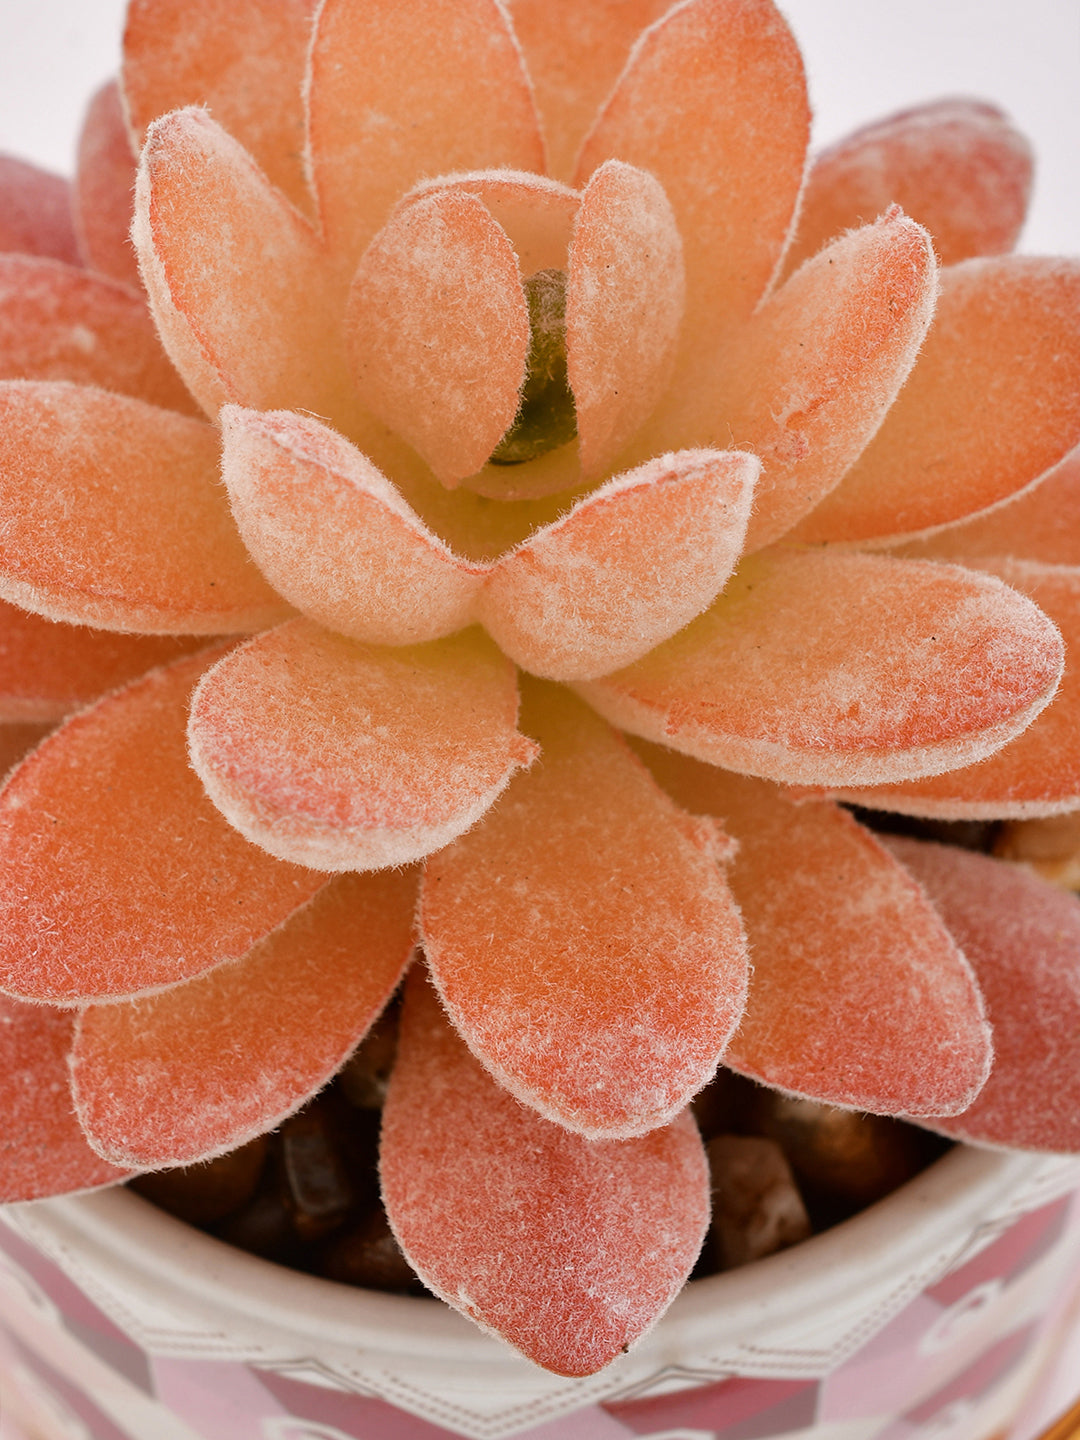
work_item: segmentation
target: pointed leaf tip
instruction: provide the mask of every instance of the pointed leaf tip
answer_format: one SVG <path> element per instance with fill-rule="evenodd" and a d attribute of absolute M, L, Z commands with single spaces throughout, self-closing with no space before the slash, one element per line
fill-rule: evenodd
<path fill-rule="evenodd" d="M 533 760 L 537 747 L 516 730 L 517 696 L 514 668 L 477 629 L 425 646 L 383 648 L 352 641 L 299 619 L 257 637 L 230 654 L 206 676 L 193 698 L 189 728 L 191 760 L 215 804 L 239 831 L 271 854 L 322 870 L 364 870 L 411 863 L 461 835 L 484 814 L 517 769 Z"/>
<path fill-rule="evenodd" d="M 601 1369 L 649 1329 L 677 1293 L 695 1261 L 708 1220 L 709 1184 L 704 1151 L 689 1113 L 644 1137 L 621 1141 L 587 1141 L 531 1113 L 495 1085 L 450 1028 L 420 970 L 408 985 L 395 1071 L 384 1111 L 380 1166 L 384 1201 L 397 1238 L 423 1281 L 450 1304 L 545 1368 L 563 1376 L 584 1376 Z"/>
<path fill-rule="evenodd" d="M 671 1119 L 707 1081 L 743 1009 L 748 959 L 739 916 L 716 861 L 724 838 L 675 807 L 606 725 L 571 697 L 551 686 L 527 683 L 523 726 L 541 741 L 541 760 L 531 773 L 517 778 L 480 827 L 428 861 L 419 920 L 429 965 L 449 1012 L 475 1055 L 512 1093 L 552 1120 L 593 1138 L 638 1135 Z"/>
<path fill-rule="evenodd" d="M 192 1163 L 231 1150 L 280 1123 L 321 1089 L 364 1035 L 397 986 L 412 951 L 416 874 L 393 870 L 375 875 L 338 877 L 241 959 L 162 993 L 131 1002 L 91 1006 L 79 1018 L 72 1058 L 72 1086 L 79 1117 L 98 1152 L 117 1162 L 151 1167 Z"/>

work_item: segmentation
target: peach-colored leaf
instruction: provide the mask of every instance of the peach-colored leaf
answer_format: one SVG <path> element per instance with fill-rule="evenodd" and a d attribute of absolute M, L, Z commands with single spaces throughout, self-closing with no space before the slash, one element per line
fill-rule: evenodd
<path fill-rule="evenodd" d="M 325 1085 L 366 1032 L 398 984 L 412 951 L 416 877 L 412 872 L 392 871 L 377 875 L 338 877 L 241 959 L 156 995 L 125 1003 L 91 1006 L 79 1018 L 72 1057 L 72 1086 L 78 1115 L 95 1149 L 115 1162 L 151 1167 L 191 1163 L 229 1150 L 275 1126 Z"/>
<path fill-rule="evenodd" d="M 264 407 L 295 407 L 347 418 L 355 407 L 345 361 L 340 321 L 341 287 L 332 283 L 321 241 L 304 217 L 272 186 L 242 147 L 203 111 L 188 108 L 152 124 L 139 168 L 133 235 L 152 310 L 170 356 L 207 413 L 213 415 L 225 400 Z"/>
<path fill-rule="evenodd" d="M 614 91 L 585 142 L 578 164 L 576 183 L 582 184 L 605 159 L 616 158 L 654 174 L 671 202 L 683 243 L 687 277 L 687 313 L 683 348 L 692 363 L 703 353 L 714 353 L 731 324 L 745 319 L 764 293 L 782 254 L 802 180 L 810 122 L 805 80 L 797 45 L 771 0 L 683 0 L 640 38 Z"/>
<path fill-rule="evenodd" d="M 744 778 L 650 746 L 642 753 L 654 774 L 680 804 L 717 818 L 739 843 L 728 877 L 746 925 L 753 965 L 746 1012 L 724 1056 L 724 1064 L 778 1089 L 876 1113 L 943 1114 L 965 1109 L 985 1081 L 991 1057 L 990 1035 L 972 970 L 923 894 L 877 840 L 840 807 L 823 800 L 797 804 L 767 782 Z"/>
<path fill-rule="evenodd" d="M 923 886 L 975 971 L 994 1031 L 995 1058 L 992 1074 L 978 1098 L 962 1115 L 934 1122 L 934 1127 L 955 1138 L 1010 1148 L 1073 1152 L 1080 1149 L 1080 1067 L 1077 1063 L 1077 1037 L 1080 1032 L 1080 904 L 1075 897 L 1007 863 L 960 849 L 889 836 L 886 843 Z"/>
<path fill-rule="evenodd" d="M 136 254 L 129 235 L 133 215 L 136 160 L 127 129 L 117 82 L 110 81 L 96 92 L 89 103 L 78 142 L 77 167 L 73 193 L 74 221 L 80 249 L 89 268 L 136 289 L 140 284 Z"/>
<path fill-rule="evenodd" d="M 419 923 L 428 960 L 449 1013 L 475 1055 L 511 1093 L 557 1123 L 594 1138 L 640 1134 L 670 1120 L 708 1080 L 743 1008 L 747 974 L 746 951 L 737 911 L 716 862 L 724 853 L 725 837 L 676 808 L 609 728 L 571 697 L 549 686 L 530 685 L 523 724 L 542 744 L 542 759 L 531 774 L 517 779 L 478 829 L 427 862 Z"/>
<path fill-rule="evenodd" d="M 163 351 L 142 296 L 123 285 L 80 268 L 67 266 L 55 261 L 20 255 L 0 255 L 0 379 L 66 380 L 105 388 L 188 414 L 198 414 L 198 409 Z"/>
<path fill-rule="evenodd" d="M 358 392 L 371 411 L 410 442 L 444 483 L 453 484 L 480 469 L 515 418 L 529 350 L 529 315 L 516 256 L 506 234 L 479 198 L 459 189 L 447 189 L 414 200 L 397 210 L 366 251 L 353 278 L 346 319 L 348 353 Z"/>
<path fill-rule="evenodd" d="M 485 568 L 461 561 L 425 527 L 387 478 L 353 446 L 317 420 L 290 412 L 261 412 L 226 406 L 221 414 L 224 439 L 223 473 L 238 526 L 250 552 L 275 589 L 312 619 L 343 634 L 375 644 L 409 644 L 437 638 L 468 625 Z"/>
<path fill-rule="evenodd" d="M 184 734 L 189 693 L 201 673 L 221 652 L 218 648 L 154 672 L 70 719 L 23 762 L 0 794 L 0 987 L 17 995 L 63 1004 L 130 995 L 171 985 L 245 953 L 325 884 L 325 875 L 279 863 L 242 839 L 217 813 L 188 765 Z"/>
<path fill-rule="evenodd" d="M 943 559 L 978 566 L 981 561 L 1012 557 L 1044 565 L 1080 567 L 1080 447 L 1071 451 L 1032 487 L 982 516 L 943 528 L 926 539 L 905 544 L 901 553 L 918 558 Z"/>
<path fill-rule="evenodd" d="M 675 433 L 701 435 L 701 443 L 747 446 L 762 458 L 763 470 L 747 540 L 748 549 L 757 549 L 778 539 L 840 481 L 877 430 L 908 375 L 931 322 L 937 290 L 937 269 L 928 234 L 895 210 L 880 221 L 847 234 L 799 270 L 758 312 L 722 355 L 713 373 L 676 405 Z"/>
<path fill-rule="evenodd" d="M 945 819 L 978 819 L 1017 818 L 1052 815 L 1080 807 L 1080 668 L 1075 661 L 1080 652 L 1080 570 L 1005 560 L 995 565 L 985 559 L 980 563 L 1035 601 L 1060 629 L 1069 659 L 1060 687 L 1051 702 L 1024 732 L 999 751 L 975 765 L 927 779 L 913 780 L 898 787 L 842 790 L 838 797 L 864 806 Z"/>
<path fill-rule="evenodd" d="M 421 178 L 456 171 L 504 167 L 544 172 L 543 143 L 528 81 L 504 9 L 494 0 L 414 0 L 406 7 L 394 0 L 368 0 L 361 6 L 346 0 L 324 0 L 317 18 L 308 79 L 308 157 L 320 215 L 329 246 L 348 277 L 367 244 L 388 219 L 392 204 Z"/>
<path fill-rule="evenodd" d="M 523 48 L 543 124 L 551 175 L 569 180 L 579 148 L 596 115 L 614 85 L 640 32 L 670 9 L 672 0 L 593 0 L 586 6 L 578 0 L 507 0 L 514 27 Z"/>
<path fill-rule="evenodd" d="M 12 251 L 54 259 L 76 266 L 81 263 L 72 220 L 71 185 L 66 179 L 9 155 L 0 154 L 0 252 Z"/>
<path fill-rule="evenodd" d="M 169 662 L 206 643 L 204 637 L 159 636 L 122 634 L 57 623 L 0 602 L 0 723 L 35 723 L 54 722 L 106 692 L 132 681 L 151 668 Z"/>
<path fill-rule="evenodd" d="M 602 1368 L 649 1329 L 677 1293 L 695 1261 L 708 1221 L 708 1176 L 700 1140 L 689 1114 L 639 1139 L 588 1141 L 531 1113 L 495 1084 L 449 1027 L 419 970 L 408 984 L 397 1062 L 384 1112 L 380 1164 L 384 1202 L 397 1238 L 424 1282 L 448 1303 L 546 1368 L 563 1375 L 586 1375 Z"/>
<path fill-rule="evenodd" d="M 594 478 L 604 472 L 655 405 L 670 378 L 684 310 L 685 282 L 681 241 L 672 210 L 660 185 L 651 175 L 615 160 L 600 165 L 587 184 L 574 228 L 568 272 L 566 308 L 566 341 L 568 376 L 576 407 L 581 469 L 585 478 Z"/>
<path fill-rule="evenodd" d="M 151 122 L 167 112 L 190 105 L 207 106 L 217 121 L 251 153 L 272 182 L 300 206 L 310 203 L 303 168 L 304 126 L 302 87 L 315 0 L 205 0 L 131 0 L 128 6 L 124 38 L 123 85 L 135 144 L 142 146 Z"/>
<path fill-rule="evenodd" d="M 209 672 L 194 696 L 189 732 L 192 761 L 214 802 L 240 831 L 272 854 L 326 870 L 365 870 L 410 863 L 462 834 L 487 810 L 517 768 L 531 763 L 537 748 L 515 729 L 518 700 L 513 668 L 478 630 L 428 645 L 392 649 L 363 645 L 299 619 L 245 643 Z"/>
<path fill-rule="evenodd" d="M 797 232 L 786 261 L 789 271 L 854 225 L 866 224 L 896 203 L 931 232 L 940 262 L 949 265 L 980 255 L 994 255 L 1012 250 L 1024 221 L 1031 186 L 1033 158 L 1030 145 L 996 106 L 961 97 L 938 100 L 885 117 L 857 130 L 815 157 L 801 203 Z"/>
<path fill-rule="evenodd" d="M 724 595 L 698 620 L 632 667 L 577 687 L 612 723 L 648 739 L 734 770 L 794 784 L 837 785 L 892 783 L 973 763 L 1013 739 L 1051 699 L 1063 669 L 1063 644 L 1055 627 L 1031 602 L 992 577 L 949 566 L 861 554 L 766 551 L 742 565 Z"/>
<path fill-rule="evenodd" d="M 55 619 L 113 629 L 185 634 L 234 632 L 257 628 L 281 618 L 289 609 L 263 580 L 242 545 L 218 479 L 218 437 L 212 426 L 122 395 L 60 382 L 0 381 L 0 497 L 5 519 L 0 544 L 0 592 L 4 599 Z"/>
<path fill-rule="evenodd" d="M 20 1202 L 90 1189 L 123 1180 L 129 1172 L 104 1161 L 90 1147 L 75 1117 L 68 1083 L 67 1062 L 75 1017 L 45 1006 L 24 1004 L 0 995 L 0 1105 L 5 1120 L 0 1130 L 0 1203 Z"/>
<path fill-rule="evenodd" d="M 798 539 L 862 541 L 911 537 L 967 517 L 1006 500 L 1041 476 L 1080 440 L 1080 261 L 1013 255 L 968 261 L 944 271 L 937 311 L 920 359 L 880 431 L 842 482 L 796 530 Z"/>
<path fill-rule="evenodd" d="M 447 190 L 473 195 L 480 199 L 509 238 L 524 278 L 545 267 L 565 270 L 574 221 L 581 202 L 580 194 L 566 185 L 540 174 L 503 169 L 441 175 L 418 183 L 403 202 L 403 207 L 411 202 Z"/>
<path fill-rule="evenodd" d="M 662 456 L 594 490 L 563 518 L 541 530 L 494 566 L 479 599 L 479 617 L 502 648 L 526 670 L 553 679 L 586 679 L 601 675 L 639 658 L 702 612 L 723 588 L 740 554 L 759 466 L 754 457 L 743 453 L 690 450 Z"/>

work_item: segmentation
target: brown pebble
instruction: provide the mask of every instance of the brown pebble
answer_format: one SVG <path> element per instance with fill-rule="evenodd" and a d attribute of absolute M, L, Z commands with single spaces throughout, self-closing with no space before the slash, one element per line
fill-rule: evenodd
<path fill-rule="evenodd" d="M 357 1203 L 358 1196 L 340 1152 L 341 1126 L 332 1096 L 320 1096 L 281 1125 L 279 1139 L 286 1200 L 291 1210 L 297 1234 L 304 1241 L 320 1239 L 339 1226 Z"/>
<path fill-rule="evenodd" d="M 260 1136 L 235 1150 L 207 1162 L 139 1176 L 131 1182 L 131 1188 L 168 1213 L 195 1225 L 210 1225 L 237 1211 L 249 1201 L 256 1191 L 263 1168 L 267 1151 L 267 1137 Z"/>
<path fill-rule="evenodd" d="M 343 1283 L 367 1288 L 390 1291 L 413 1290 L 420 1288 L 420 1282 L 399 1247 L 380 1204 L 358 1223 L 332 1240 L 324 1250 L 318 1270 L 325 1277 Z"/>
<path fill-rule="evenodd" d="M 919 1131 L 899 1121 L 884 1117 L 860 1114 L 824 1104 L 761 1090 L 756 1097 L 754 1110 L 755 1130 L 779 1143 L 801 1185 L 857 1208 L 881 1198 L 922 1170 L 930 1157 Z"/>
<path fill-rule="evenodd" d="M 1080 889 L 1080 814 L 1073 812 L 1063 815 L 1033 820 L 1010 822 L 1002 825 L 994 852 L 1001 858 L 1023 864 L 1048 881 L 1068 889 Z"/>
<path fill-rule="evenodd" d="M 246 1206 L 214 1228 L 213 1233 L 222 1240 L 248 1252 L 284 1265 L 298 1265 L 302 1256 L 302 1249 L 293 1222 L 292 1212 L 286 1201 L 280 1159 L 275 1144 L 272 1148 L 258 1190 Z"/>
<path fill-rule="evenodd" d="M 391 1005 L 380 1017 L 337 1076 L 337 1084 L 351 1105 L 365 1110 L 379 1110 L 383 1105 L 396 1054 L 398 1026 L 398 1008 Z"/>
<path fill-rule="evenodd" d="M 762 1137 L 725 1134 L 713 1138 L 707 1145 L 713 1197 L 713 1215 L 709 1241 L 717 1268 L 724 1271 L 770 1255 L 806 1239 L 812 1231 L 810 1221 L 791 1169 L 778 1143 Z"/>

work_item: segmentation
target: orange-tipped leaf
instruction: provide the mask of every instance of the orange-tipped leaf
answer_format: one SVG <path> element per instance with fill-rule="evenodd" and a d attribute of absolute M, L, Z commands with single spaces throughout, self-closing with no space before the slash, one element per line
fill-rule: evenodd
<path fill-rule="evenodd" d="M 230 1150 L 276 1125 L 324 1086 L 370 1027 L 399 982 L 411 952 L 416 880 L 414 873 L 393 871 L 378 875 L 338 877 L 243 958 L 157 995 L 126 1003 L 92 1006 L 80 1015 L 72 1056 L 72 1088 L 79 1117 L 95 1148 L 113 1161 L 150 1167 L 191 1163 Z"/>
<path fill-rule="evenodd" d="M 149 675 L 73 717 L 26 759 L 0 794 L 0 988 L 20 996 L 62 1004 L 126 996 L 167 987 L 246 952 L 318 891 L 326 877 L 276 861 L 248 843 L 217 814 L 187 762 L 185 724 L 191 688 L 218 652 L 186 658 Z"/>
<path fill-rule="evenodd" d="M 395 1071 L 384 1111 L 380 1166 L 384 1202 L 398 1240 L 424 1282 L 451 1305 L 544 1367 L 562 1375 L 588 1375 L 603 1367 L 648 1331 L 677 1293 L 695 1260 L 708 1220 L 708 1175 L 700 1140 L 689 1114 L 644 1137 L 622 1141 L 587 1141 L 531 1113 L 495 1084 L 449 1027 L 420 971 L 408 988 Z"/>
<path fill-rule="evenodd" d="M 432 973 L 451 1015 L 473 1052 L 509 1091 L 550 1119 L 593 1138 L 640 1134 L 670 1120 L 707 1081 L 743 1009 L 747 957 L 737 911 L 716 862 L 725 854 L 725 836 L 675 807 L 610 729 L 565 692 L 531 686 L 523 723 L 542 743 L 542 759 L 531 774 L 518 778 L 477 830 L 428 860 L 421 904 L 421 932 Z"/>

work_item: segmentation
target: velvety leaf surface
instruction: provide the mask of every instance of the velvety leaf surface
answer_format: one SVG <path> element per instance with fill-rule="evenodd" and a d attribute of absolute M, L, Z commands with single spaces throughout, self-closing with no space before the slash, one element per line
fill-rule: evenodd
<path fill-rule="evenodd" d="M 218 433 L 205 423 L 100 389 L 57 382 L 0 381 L 0 498 L 6 518 L 0 544 L 0 591 L 5 599 L 54 619 L 111 629 L 183 634 L 226 633 L 255 629 L 279 619 L 289 610 L 258 573 L 239 538 L 218 479 Z"/>
<path fill-rule="evenodd" d="M 523 667 L 547 678 L 578 680 L 601 675 L 642 656 L 702 612 L 724 586 L 740 554 L 759 469 L 757 459 L 744 453 L 691 450 L 662 456 L 597 488 L 561 519 L 537 533 L 493 567 L 480 596 L 478 614 L 501 648 Z"/>
<path fill-rule="evenodd" d="M 100 88 L 90 100 L 79 138 L 73 196 L 75 225 L 80 250 L 89 268 L 136 289 L 140 284 L 136 254 L 129 235 L 133 215 L 136 160 L 125 121 L 118 84 L 112 80 Z"/>
<path fill-rule="evenodd" d="M 46 1006 L 25 1004 L 0 995 L 0 1103 L 5 1120 L 0 1132 L 0 1203 L 27 1201 L 116 1183 L 130 1173 L 103 1160 L 89 1146 L 75 1116 L 68 1082 L 67 1057 L 71 1046 L 74 1017 Z"/>
<path fill-rule="evenodd" d="M 874 1113 L 938 1114 L 964 1110 L 984 1083 L 991 1062 L 991 1037 L 971 968 L 919 888 L 874 837 L 841 808 L 826 801 L 793 802 L 781 789 L 649 746 L 642 752 L 654 775 L 683 806 L 715 817 L 739 844 L 728 876 L 747 930 L 753 966 L 746 1011 L 724 1055 L 724 1064 L 769 1086 Z"/>
<path fill-rule="evenodd" d="M 802 199 L 797 232 L 786 261 L 789 271 L 852 226 L 868 223 L 896 203 L 930 231 L 939 260 L 948 266 L 976 256 L 1005 253 L 1014 247 L 1025 217 L 1032 181 L 1033 159 L 1030 145 L 996 106 L 962 97 L 938 100 L 885 117 L 857 130 L 815 157 Z"/>
<path fill-rule="evenodd" d="M 189 731 L 192 762 L 214 802 L 236 828 L 274 855 L 326 870 L 363 870 L 410 863 L 462 834 L 484 814 L 516 769 L 531 762 L 537 748 L 516 730 L 517 692 L 513 667 L 477 629 L 425 647 L 380 648 L 348 640 L 301 619 L 268 632 L 237 648 L 210 672 L 194 696 Z"/>
<path fill-rule="evenodd" d="M 569 181 L 580 145 L 621 72 L 641 31 L 661 17 L 671 6 L 671 0 L 596 0 L 584 7 L 576 0 L 509 0 L 508 5 L 516 34 L 521 42 L 543 124 L 550 174 Z"/>
<path fill-rule="evenodd" d="M 0 252 L 16 252 L 54 259 L 76 266 L 81 263 L 72 221 L 71 186 L 66 179 L 10 155 L 0 154 Z"/>
<path fill-rule="evenodd" d="M 764 463 L 746 546 L 755 550 L 778 539 L 837 484 L 874 435 L 906 379 L 931 322 L 937 291 L 937 268 L 928 234 L 897 211 L 891 211 L 876 223 L 847 234 L 799 270 L 764 305 L 725 350 L 712 374 L 684 392 L 672 391 L 664 433 L 701 436 L 700 443 L 752 449 Z"/>
<path fill-rule="evenodd" d="M 531 1113 L 495 1084 L 443 1018 L 437 1001 L 418 970 L 407 991 L 397 1062 L 384 1112 L 380 1167 L 384 1202 L 397 1238 L 424 1282 L 452 1306 L 557 1375 L 587 1375 L 599 1370 L 649 1329 L 677 1293 L 695 1261 L 709 1217 L 707 1166 L 695 1125 L 688 1114 L 644 1137 L 619 1141 L 588 1141 Z"/>
<path fill-rule="evenodd" d="M 448 191 L 473 195 L 480 199 L 509 238 L 524 278 L 543 268 L 565 269 L 573 227 L 581 202 L 581 195 L 570 187 L 544 175 L 506 169 L 462 172 L 420 181 L 402 203 L 402 208 L 413 201 Z"/>
<path fill-rule="evenodd" d="M 114 281 L 55 261 L 20 255 L 0 255 L 0 379 L 66 380 L 126 394 L 165 408 L 197 415 L 198 409 L 163 351 L 142 295 Z"/>
<path fill-rule="evenodd" d="M 32 723 L 55 722 L 73 710 L 87 704 L 105 692 L 127 684 L 151 668 L 175 660 L 191 650 L 205 646 L 205 637 L 127 635 L 56 623 L 0 602 L 0 723 Z"/>
<path fill-rule="evenodd" d="M 926 539 L 905 544 L 901 553 L 919 558 L 942 559 L 979 566 L 982 561 L 1011 557 L 1041 564 L 1080 568 L 1080 448 L 1071 451 L 1033 487 L 984 515 L 942 529 Z"/>
<path fill-rule="evenodd" d="M 241 959 L 159 994 L 130 1002 L 91 1006 L 79 1018 L 72 1058 L 72 1086 L 79 1117 L 95 1148 L 115 1161 L 153 1167 L 198 1161 L 232 1149 L 278 1124 L 326 1084 L 366 1032 L 398 984 L 412 951 L 416 877 L 412 872 L 392 871 L 376 875 L 338 877 Z"/>
<path fill-rule="evenodd" d="M 529 316 L 516 255 L 505 232 L 477 196 L 451 189 L 424 196 L 399 208 L 362 257 L 350 291 L 346 323 L 349 357 L 358 392 L 369 409 L 417 449 L 444 484 L 452 485 L 481 468 L 515 417 L 529 349 Z"/>
<path fill-rule="evenodd" d="M 685 282 L 681 242 L 674 215 L 662 189 L 651 175 L 615 160 L 598 167 L 586 186 L 574 229 L 568 272 L 566 315 L 566 348 L 569 383 L 575 399 L 581 469 L 586 479 L 602 475 L 654 407 L 670 378 L 684 310 Z"/>
<path fill-rule="evenodd" d="M 167 112 L 191 105 L 207 107 L 215 119 L 252 154 L 262 170 L 296 205 L 310 204 L 303 168 L 304 124 L 302 89 L 315 0 L 227 0 L 134 0 L 128 5 L 124 38 L 123 85 L 137 148 L 144 143 L 151 121 Z"/>
<path fill-rule="evenodd" d="M 308 79 L 309 156 L 319 213 L 329 246 L 348 277 L 368 242 L 387 220 L 393 203 L 424 176 L 498 167 L 544 172 L 543 143 L 520 53 L 503 10 L 494 0 L 416 0 L 404 7 L 395 0 L 370 0 L 360 7 L 349 0 L 326 0 L 318 12 Z"/>
<path fill-rule="evenodd" d="M 168 352 L 193 393 L 211 416 L 225 400 L 266 408 L 302 408 L 347 421 L 356 407 L 347 373 L 340 323 L 341 287 L 332 282 L 322 244 L 307 220 L 268 182 L 248 153 L 204 111 L 188 108 L 152 124 L 139 166 L 133 236 L 155 319 Z"/>
<path fill-rule="evenodd" d="M 985 559 L 982 563 L 1034 600 L 1058 627 L 1066 644 L 1067 664 L 1060 686 L 1052 701 L 1016 739 L 976 765 L 896 787 L 843 790 L 839 798 L 870 807 L 945 819 L 987 819 L 1049 815 L 1080 807 L 1080 671 L 1075 658 L 1080 652 L 1080 569 L 1003 561 L 996 565 Z"/>
<path fill-rule="evenodd" d="M 66 1004 L 88 999 L 126 996 L 171 985 L 244 953 L 316 893 L 326 876 L 278 862 L 249 844 L 218 815 L 188 764 L 184 735 L 189 695 L 199 675 L 220 652 L 219 648 L 158 670 L 73 717 L 32 753 L 0 793 L 0 987 L 20 996 Z"/>
<path fill-rule="evenodd" d="M 642 37 L 583 147 L 574 182 L 582 185 L 601 162 L 614 157 L 653 174 L 671 202 L 683 244 L 687 278 L 687 319 L 683 347 L 692 362 L 715 350 L 726 328 L 747 317 L 765 290 L 781 256 L 802 180 L 809 125 L 804 73 L 795 40 L 770 0 L 690 0 L 673 8 Z"/>
<path fill-rule="evenodd" d="M 379 644 L 409 644 L 437 638 L 469 624 L 485 568 L 461 561 L 425 527 L 387 478 L 356 448 L 314 418 L 286 411 L 262 412 L 226 406 L 222 413 L 224 443 L 223 472 L 237 524 L 251 555 L 277 591 L 317 622 L 353 638 Z"/>
<path fill-rule="evenodd" d="M 591 1137 L 639 1135 L 670 1120 L 709 1078 L 743 1008 L 747 957 L 738 915 L 716 862 L 724 856 L 725 836 L 675 807 L 610 729 L 572 698 L 550 687 L 530 686 L 522 724 L 542 745 L 541 760 L 529 775 L 517 778 L 480 827 L 428 861 L 421 902 L 421 932 L 432 973 L 451 1016 L 470 1048 L 508 1091 L 552 1120 Z"/>
<path fill-rule="evenodd" d="M 1052 697 L 1062 671 L 1063 646 L 1056 628 L 1033 604 L 991 577 L 949 566 L 856 554 L 776 551 L 761 554 L 740 567 L 724 594 L 704 615 L 642 660 L 610 676 L 577 686 L 590 703 L 619 727 L 726 768 L 794 784 L 877 784 L 942 772 L 988 755 L 1024 729 Z"/>
<path fill-rule="evenodd" d="M 890 836 L 887 844 L 926 890 L 973 967 L 983 993 L 994 1032 L 995 1060 L 992 1074 L 981 1094 L 963 1115 L 934 1122 L 934 1128 L 958 1139 L 1013 1148 L 1073 1152 L 1080 1148 L 1080 1067 L 1076 1062 L 1080 1029 L 1080 903 L 1077 898 L 1005 863 L 964 850 Z"/>
<path fill-rule="evenodd" d="M 916 367 L 874 440 L 836 490 L 795 531 L 798 539 L 856 541 L 912 536 L 968 517 L 1011 497 L 1059 461 L 1080 440 L 1080 262 L 1027 256 L 972 260 L 945 270 L 935 319 Z"/>

